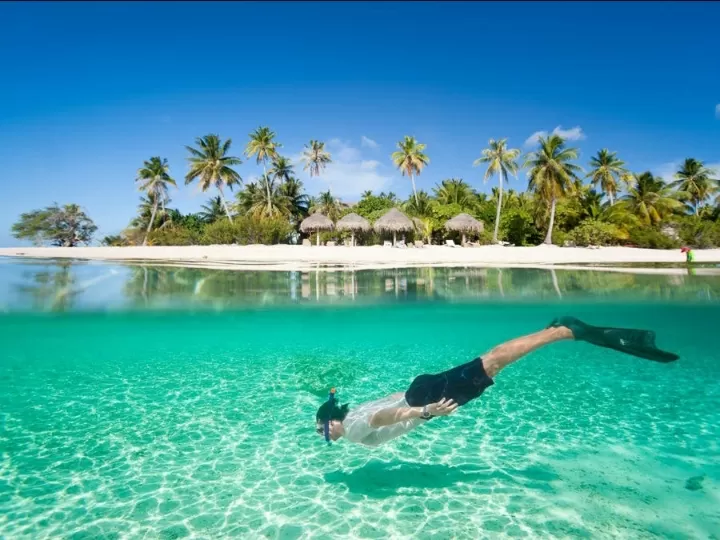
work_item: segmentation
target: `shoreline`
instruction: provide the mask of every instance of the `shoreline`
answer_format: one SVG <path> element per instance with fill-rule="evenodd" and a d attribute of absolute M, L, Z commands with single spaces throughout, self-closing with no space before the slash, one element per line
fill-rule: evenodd
<path fill-rule="evenodd" d="M 618 247 L 587 248 L 550 246 L 508 247 L 494 245 L 468 248 L 439 246 L 400 249 L 377 246 L 347 246 L 254 245 L 244 246 L 216 245 L 215 246 L 77 247 L 72 248 L 54 247 L 0 248 L 0 257 L 30 259 L 63 259 L 107 261 L 129 264 L 155 263 L 160 265 L 242 270 L 319 270 L 349 269 L 360 270 L 430 266 L 454 266 L 566 268 L 570 265 L 588 265 L 583 269 L 629 271 L 639 269 L 612 267 L 623 264 L 682 264 L 686 259 L 679 249 L 665 250 Z M 720 263 L 720 249 L 694 250 L 696 263 Z"/>

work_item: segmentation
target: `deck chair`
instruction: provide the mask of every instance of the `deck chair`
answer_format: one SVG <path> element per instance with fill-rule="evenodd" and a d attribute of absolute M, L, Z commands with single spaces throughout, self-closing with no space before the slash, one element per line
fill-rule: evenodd
<path fill-rule="evenodd" d="M 311 246 L 311 241 L 309 239 L 305 239 L 302 241 L 302 245 L 305 246 Z"/>
<path fill-rule="evenodd" d="M 453 248 L 458 247 L 454 242 L 452 239 L 445 240 L 446 246 L 451 247 Z"/>
<path fill-rule="evenodd" d="M 422 248 L 424 247 L 424 243 L 425 242 L 417 240 L 419 241 L 415 241 L 414 244 L 416 248 Z"/>
<path fill-rule="evenodd" d="M 397 242 L 395 247 L 400 248 L 407 248 L 407 246 L 404 240 L 401 240 Z"/>
<path fill-rule="evenodd" d="M 384 241 L 383 246 L 384 247 L 392 247 L 392 242 L 390 241 Z"/>

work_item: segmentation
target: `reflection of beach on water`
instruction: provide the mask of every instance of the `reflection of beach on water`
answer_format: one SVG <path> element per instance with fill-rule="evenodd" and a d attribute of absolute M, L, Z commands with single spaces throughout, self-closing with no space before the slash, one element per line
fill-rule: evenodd
<path fill-rule="evenodd" d="M 258 271 L 212 270 L 174 266 L 131 265 L 119 266 L 102 263 L 63 262 L 36 262 L 26 265 L 11 262 L 3 265 L 11 291 L 0 297 L 4 309 L 33 309 L 63 311 L 98 304 L 100 296 L 105 300 L 111 297 L 110 307 L 148 309 L 163 307 L 217 309 L 299 304 L 314 305 L 372 304 L 377 302 L 450 301 L 563 301 L 569 298 L 603 299 L 688 300 L 712 300 L 720 298 L 720 269 L 711 267 L 589 269 L 585 267 L 518 268 L 460 267 L 393 268 L 378 270 L 359 270 L 316 267 L 311 271 Z"/>

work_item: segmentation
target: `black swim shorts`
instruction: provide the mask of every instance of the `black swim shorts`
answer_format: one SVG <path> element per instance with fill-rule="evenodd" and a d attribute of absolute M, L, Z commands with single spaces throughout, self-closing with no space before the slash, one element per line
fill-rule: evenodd
<path fill-rule="evenodd" d="M 414 407 L 422 406 L 437 402 L 443 398 L 451 399 L 461 406 L 478 397 L 490 386 L 494 384 L 493 379 L 485 372 L 481 358 L 477 358 L 467 363 L 438 374 L 424 374 L 415 378 L 406 392 L 405 397 L 409 406 Z"/>

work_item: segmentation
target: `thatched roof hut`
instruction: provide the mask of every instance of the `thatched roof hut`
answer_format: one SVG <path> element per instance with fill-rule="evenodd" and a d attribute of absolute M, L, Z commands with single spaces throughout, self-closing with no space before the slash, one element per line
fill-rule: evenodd
<path fill-rule="evenodd" d="M 465 244 L 466 238 L 466 233 L 472 232 L 481 233 L 484 229 L 484 223 L 465 213 L 462 213 L 445 222 L 445 227 L 447 230 L 461 232 L 462 234 L 462 243 Z"/>
<path fill-rule="evenodd" d="M 316 245 L 320 245 L 320 239 L 319 232 L 322 230 L 332 230 L 334 226 L 332 221 L 324 215 L 318 212 L 312 214 L 300 223 L 300 229 L 302 232 L 315 231 L 317 234 L 317 241 Z"/>
<path fill-rule="evenodd" d="M 370 221 L 355 213 L 350 213 L 339 220 L 336 225 L 337 230 L 351 230 L 351 244 L 355 246 L 355 231 L 367 231 L 371 229 Z"/>
<path fill-rule="evenodd" d="M 387 231 L 393 231 L 393 244 L 396 244 L 396 236 L 397 232 L 408 231 L 414 230 L 414 224 L 406 215 L 396 208 L 392 208 L 375 222 L 374 227 L 375 230 L 380 232 Z"/>

